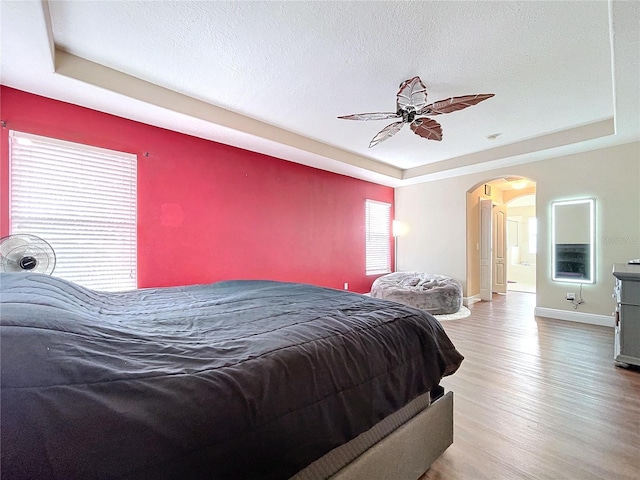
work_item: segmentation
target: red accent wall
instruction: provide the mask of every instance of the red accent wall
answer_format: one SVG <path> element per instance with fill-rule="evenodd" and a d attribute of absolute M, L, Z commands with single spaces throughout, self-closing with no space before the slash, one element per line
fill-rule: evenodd
<path fill-rule="evenodd" d="M 366 198 L 393 204 L 394 193 L 392 188 L 363 181 L 156 127 L 2 86 L 0 92 L 1 120 L 6 123 L 1 132 L 0 235 L 8 234 L 8 133 L 10 129 L 138 154 L 138 287 L 182 285 L 230 279 L 268 279 L 309 283 L 342 289 L 345 282 L 349 282 L 349 291 L 368 292 L 375 277 L 365 275 L 364 219 Z"/>

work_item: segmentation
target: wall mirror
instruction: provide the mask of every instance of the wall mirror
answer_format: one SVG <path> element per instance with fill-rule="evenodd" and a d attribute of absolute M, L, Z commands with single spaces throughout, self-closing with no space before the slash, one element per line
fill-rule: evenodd
<path fill-rule="evenodd" d="M 581 199 L 577 200 L 552 202 L 552 280 L 576 283 L 594 283 L 595 249 L 594 241 L 595 237 L 594 213 L 595 203 L 594 199 Z"/>

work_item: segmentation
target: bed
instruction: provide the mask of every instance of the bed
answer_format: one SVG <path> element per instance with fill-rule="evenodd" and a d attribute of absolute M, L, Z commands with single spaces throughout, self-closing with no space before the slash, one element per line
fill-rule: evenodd
<path fill-rule="evenodd" d="M 425 312 L 400 304 L 343 291 L 302 284 L 267 281 L 230 281 L 181 287 L 143 289 L 120 293 L 95 292 L 53 276 L 21 274 L 0 274 L 1 299 L 1 479 L 261 479 L 417 478 L 452 441 L 452 393 L 441 394 L 440 379 L 455 372 L 463 359 L 436 320 Z"/>

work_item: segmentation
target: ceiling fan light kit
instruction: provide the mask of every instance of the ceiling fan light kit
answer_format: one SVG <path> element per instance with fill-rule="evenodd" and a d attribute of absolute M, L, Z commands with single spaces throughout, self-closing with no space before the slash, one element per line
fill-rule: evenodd
<path fill-rule="evenodd" d="M 480 94 L 452 97 L 429 104 L 427 104 L 427 90 L 420 77 L 416 76 L 401 83 L 397 95 L 396 112 L 379 112 L 355 114 L 337 117 L 341 119 L 369 121 L 395 118 L 402 119 L 387 126 L 375 135 L 369 145 L 369 149 L 396 134 L 407 122 L 414 133 L 426 139 L 431 140 L 441 141 L 443 136 L 441 125 L 436 121 L 427 117 L 458 111 L 481 102 L 494 96 L 494 94 Z"/>

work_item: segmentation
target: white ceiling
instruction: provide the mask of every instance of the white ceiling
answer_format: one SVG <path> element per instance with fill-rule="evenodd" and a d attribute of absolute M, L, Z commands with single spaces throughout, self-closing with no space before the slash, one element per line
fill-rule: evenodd
<path fill-rule="evenodd" d="M 397 186 L 640 140 L 640 1 L 399 1 L 369 2 L 275 1 L 1 1 L 2 51 L 1 84 L 151 124 L 388 185 Z M 437 117 L 444 131 L 443 142 L 429 141 L 415 135 L 408 127 L 380 145 L 368 149 L 369 140 L 392 120 L 361 122 L 336 119 L 340 115 L 377 111 L 393 111 L 399 83 L 418 74 L 426 85 L 430 102 L 465 94 L 494 93 L 495 97 L 465 110 Z M 501 134 L 493 141 L 486 137 Z"/>

